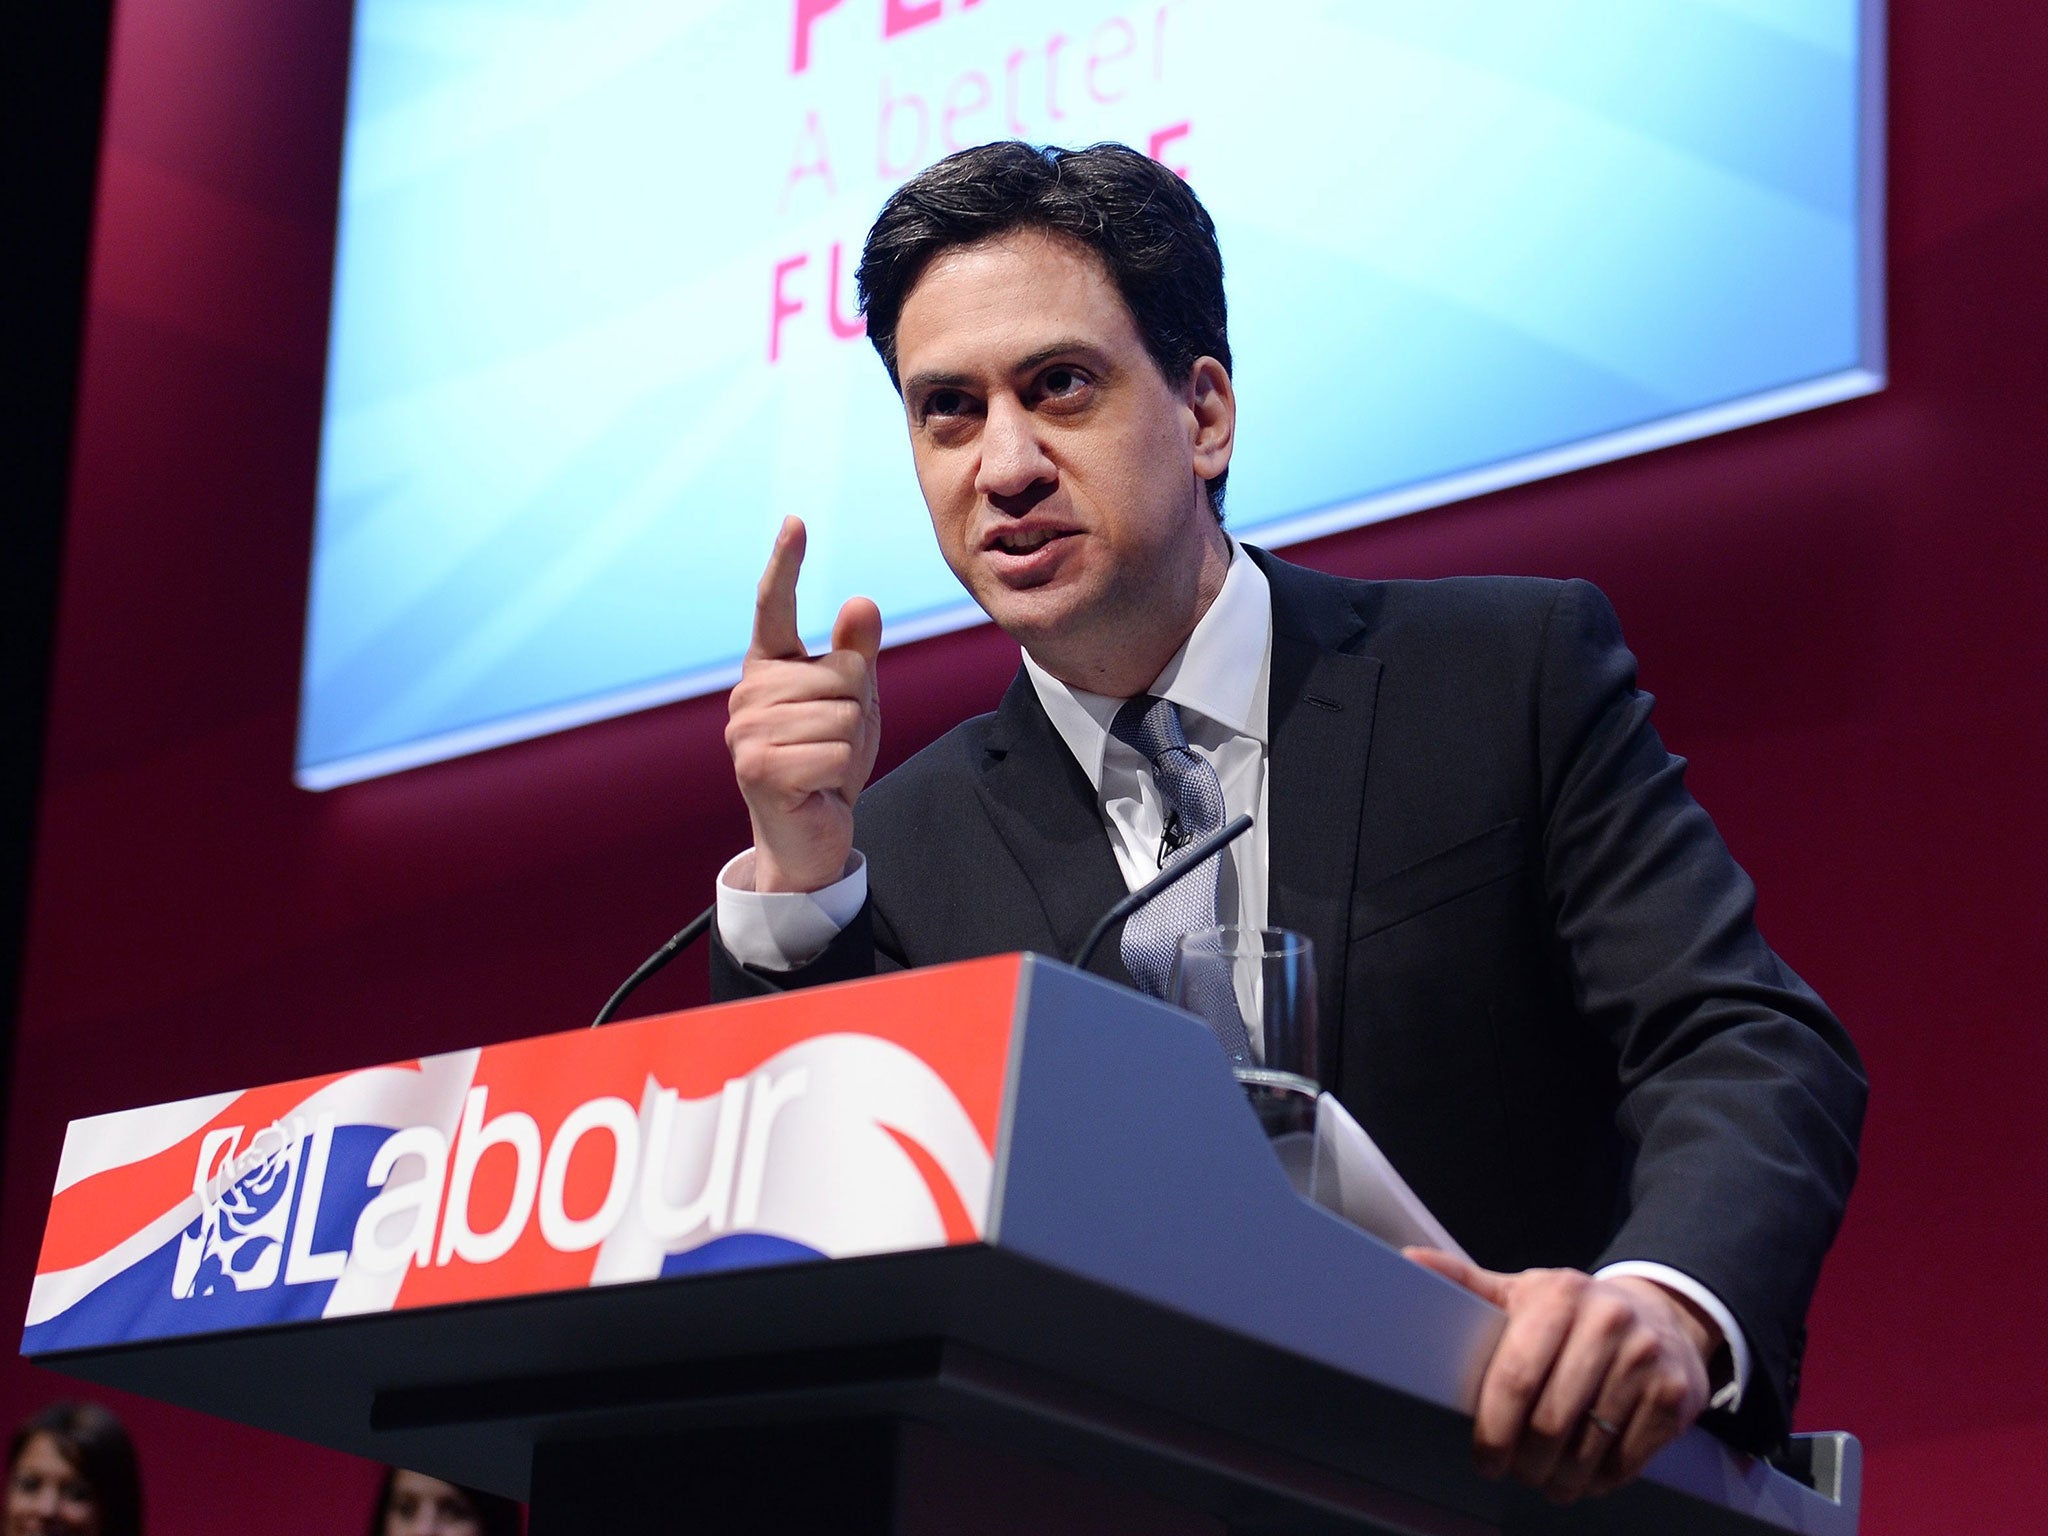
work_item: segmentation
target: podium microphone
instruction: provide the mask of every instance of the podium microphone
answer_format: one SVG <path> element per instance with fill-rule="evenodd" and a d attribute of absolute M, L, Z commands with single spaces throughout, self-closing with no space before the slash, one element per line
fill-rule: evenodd
<path fill-rule="evenodd" d="M 1243 813 L 1207 837 L 1190 845 L 1187 856 L 1179 859 L 1146 884 L 1117 902 L 1093 927 L 1072 963 L 1078 969 L 1083 969 L 1110 928 L 1147 903 L 1252 827 L 1253 820 Z M 697 916 L 638 967 L 612 995 L 593 1020 L 592 1029 L 609 1023 L 632 992 L 710 929 L 717 913 L 715 904 Z"/>
<path fill-rule="evenodd" d="M 1118 901 L 1096 923 L 1071 962 L 1075 969 L 1086 969 L 1089 960 L 1111 927 L 1129 916 L 1251 828 L 1254 822 L 1249 814 L 1241 814 L 1207 836 L 1189 845 L 1187 854 L 1170 865 L 1152 880 Z"/>
<path fill-rule="evenodd" d="M 695 918 L 638 967 L 618 988 L 600 1010 L 592 1023 L 591 1028 L 600 1027 L 610 1022 L 629 995 L 682 951 L 708 931 L 714 921 L 717 909 L 715 903 Z"/>

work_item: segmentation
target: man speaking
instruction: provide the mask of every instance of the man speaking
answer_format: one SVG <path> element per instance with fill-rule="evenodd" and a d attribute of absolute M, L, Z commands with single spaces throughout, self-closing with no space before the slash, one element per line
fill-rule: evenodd
<path fill-rule="evenodd" d="M 1160 761 L 1256 825 L 1224 855 L 1214 888 L 1219 920 L 1305 931 L 1319 952 L 1324 1079 L 1484 1270 L 1432 1251 L 1411 1256 L 1504 1308 L 1510 1320 L 1482 1381 L 1474 1438 L 1479 1465 L 1565 1499 L 1618 1486 L 1700 1415 L 1751 1450 L 1784 1440 L 1798 1383 L 1806 1307 L 1853 1178 L 1865 1087 L 1856 1053 L 1826 1006 L 1763 944 L 1752 923 L 1753 892 L 1658 740 L 1610 607 L 1588 584 L 1508 578 L 1362 583 L 1309 572 L 1232 541 L 1221 519 L 1236 418 L 1220 258 L 1210 217 L 1171 171 L 1117 145 L 1062 152 L 1007 142 L 952 155 L 900 188 L 869 233 L 858 278 L 869 334 L 903 400 L 913 459 L 941 551 L 958 580 L 1023 650 L 1023 666 L 995 714 L 968 721 L 872 786 L 881 721 L 873 674 L 881 616 L 864 597 L 844 604 L 827 655 L 806 656 L 795 622 L 803 525 L 783 526 L 761 582 L 754 633 L 726 732 L 755 843 L 721 872 L 713 988 L 725 997 L 1020 949 L 1070 954 L 1099 914 L 1170 861 L 1182 785 L 1161 788 Z M 1094 965 L 1119 981 L 1159 983 L 1108 943 Z"/>

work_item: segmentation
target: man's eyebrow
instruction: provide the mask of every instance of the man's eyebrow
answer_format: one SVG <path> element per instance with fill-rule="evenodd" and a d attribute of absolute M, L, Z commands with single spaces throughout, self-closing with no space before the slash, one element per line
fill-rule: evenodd
<path fill-rule="evenodd" d="M 1097 344 L 1078 338 L 1058 339 L 1009 364 L 1007 370 L 1011 375 L 1031 373 L 1056 357 L 1069 356 L 1084 358 L 1097 368 L 1105 367 L 1105 355 Z M 971 376 L 961 372 L 926 371 L 915 374 L 904 380 L 902 390 L 905 397 L 936 389 L 976 389 L 977 381 Z"/>
<path fill-rule="evenodd" d="M 1012 373 L 1029 373 L 1058 356 L 1083 356 L 1099 366 L 1106 356 L 1096 344 L 1077 338 L 1058 340 L 1029 354 L 1012 365 Z"/>
<path fill-rule="evenodd" d="M 903 381 L 902 391 L 905 396 L 924 391 L 945 388 L 972 388 L 972 382 L 966 374 L 933 371 L 926 371 L 911 376 Z"/>

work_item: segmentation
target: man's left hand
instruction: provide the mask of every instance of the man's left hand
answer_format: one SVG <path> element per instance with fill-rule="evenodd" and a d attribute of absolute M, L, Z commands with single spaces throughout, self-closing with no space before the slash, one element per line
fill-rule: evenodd
<path fill-rule="evenodd" d="M 1696 1307 L 1655 1282 L 1632 1276 L 1601 1280 L 1575 1270 L 1530 1270 L 1515 1274 L 1495 1273 L 1433 1248 L 1409 1248 L 1406 1256 L 1507 1311 L 1508 1323 L 1484 1373 L 1475 1416 L 1475 1456 L 1481 1473 L 1494 1478 L 1510 1473 L 1558 1504 L 1610 1491 L 1635 1477 L 1654 1454 L 1693 1424 L 1708 1402 L 1707 1363 L 1721 1344 L 1717 1329 Z"/>

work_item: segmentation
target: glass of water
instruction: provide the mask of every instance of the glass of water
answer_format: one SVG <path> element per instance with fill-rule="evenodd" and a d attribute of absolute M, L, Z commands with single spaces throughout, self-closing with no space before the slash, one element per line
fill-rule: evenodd
<path fill-rule="evenodd" d="M 1290 930 L 1228 925 L 1195 930 L 1181 939 L 1169 983 L 1169 1000 L 1210 1021 L 1233 1058 L 1233 1068 L 1270 1138 L 1312 1138 L 1319 1095 L 1317 1010 L 1313 947 L 1307 936 Z M 1238 1041 L 1227 1014 L 1233 1000 L 1245 1039 Z"/>

